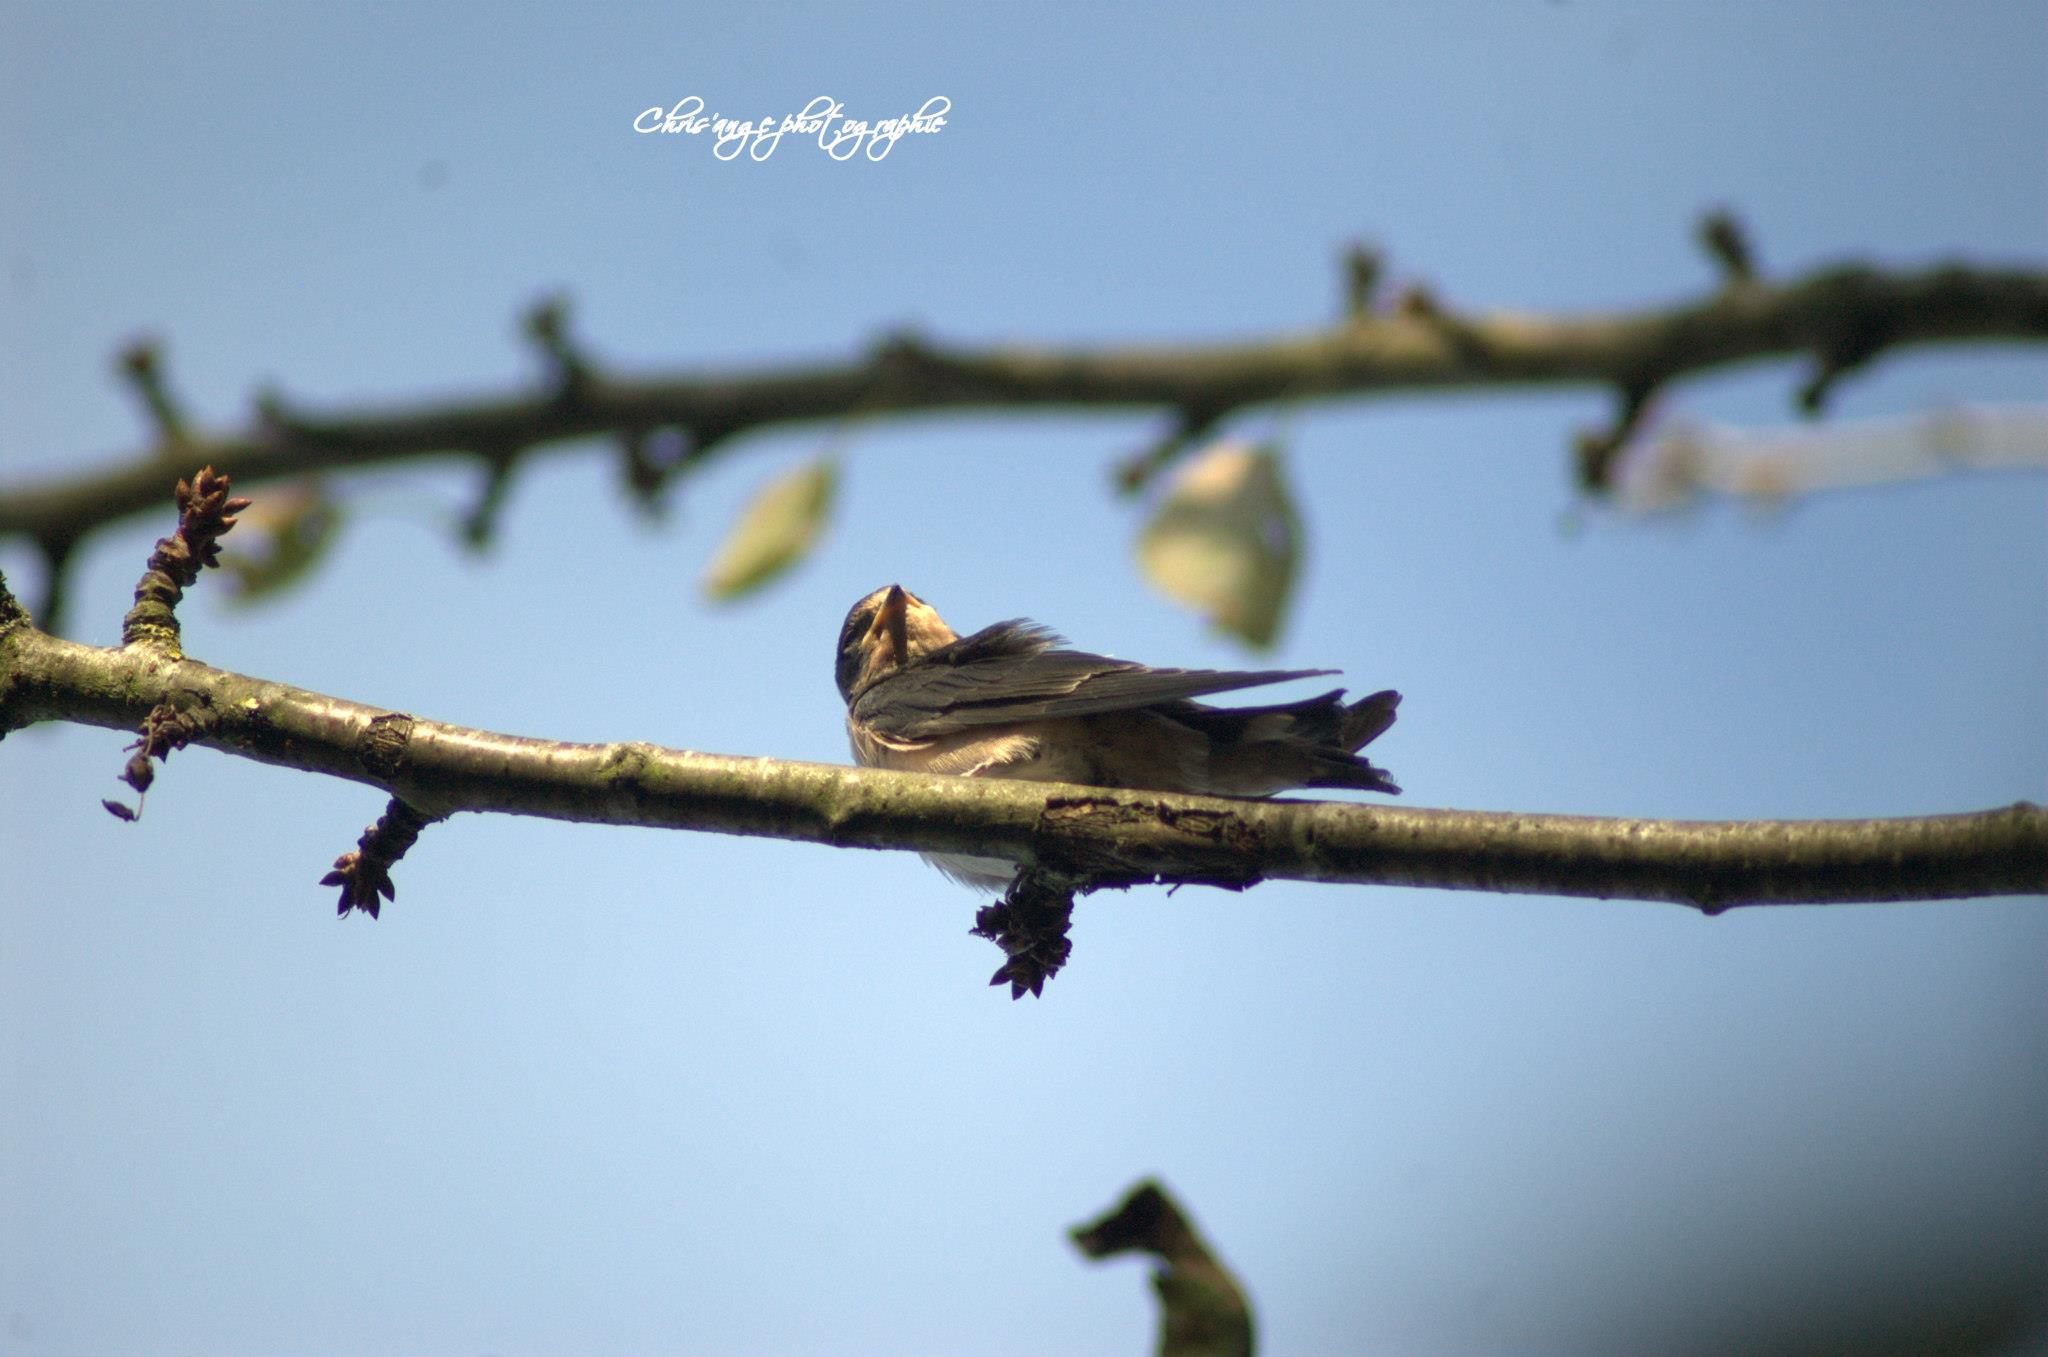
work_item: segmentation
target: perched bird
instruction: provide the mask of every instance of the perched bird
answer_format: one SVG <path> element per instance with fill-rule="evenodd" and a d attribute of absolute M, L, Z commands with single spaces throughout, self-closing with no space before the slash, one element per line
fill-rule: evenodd
<path fill-rule="evenodd" d="M 1060 636 L 1026 620 L 1003 621 L 961 638 L 927 604 L 895 584 L 860 599 L 845 619 L 837 649 L 836 681 L 848 708 L 847 723 L 854 759 L 867 767 L 1243 797 L 1262 797 L 1296 787 L 1343 787 L 1398 794 L 1387 773 L 1356 753 L 1393 724 L 1400 696 L 1390 689 L 1346 705 L 1342 688 L 1288 704 L 1220 709 L 1191 699 L 1337 671 L 1232 671 L 1162 669 L 1063 648 Z M 1002 891 L 1014 875 L 1014 864 L 1003 860 L 928 854 L 926 859 L 965 884 Z"/>

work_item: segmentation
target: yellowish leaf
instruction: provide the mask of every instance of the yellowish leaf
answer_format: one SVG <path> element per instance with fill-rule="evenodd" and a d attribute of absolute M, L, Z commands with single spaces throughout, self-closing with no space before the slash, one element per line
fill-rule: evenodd
<path fill-rule="evenodd" d="M 250 506 L 239 515 L 232 546 L 221 556 L 220 567 L 235 582 L 229 597 L 239 606 L 271 600 L 301 583 L 323 559 L 338 536 L 343 515 L 340 504 L 327 491 L 325 483 L 316 477 L 257 491 Z"/>
<path fill-rule="evenodd" d="M 741 597 L 768 583 L 802 560 L 811 551 L 833 502 L 837 470 L 831 458 L 821 458 L 770 481 L 751 499 L 705 572 L 701 587 L 711 599 L 725 601 Z"/>
<path fill-rule="evenodd" d="M 1282 474 L 1278 448 L 1231 439 L 1207 449 L 1177 473 L 1143 531 L 1138 549 L 1141 567 L 1154 586 L 1169 597 L 1202 613 L 1213 625 L 1257 648 L 1269 648 L 1277 638 L 1298 569 L 1301 549 L 1300 523 Z"/>

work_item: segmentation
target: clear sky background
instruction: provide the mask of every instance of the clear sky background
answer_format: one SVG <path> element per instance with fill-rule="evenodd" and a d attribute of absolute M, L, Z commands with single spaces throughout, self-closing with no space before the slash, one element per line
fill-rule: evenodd
<path fill-rule="evenodd" d="M 110 818 L 123 737 L 70 727 L 9 736 L 0 772 L 0 1354 L 1141 1353 L 1155 1319 L 1136 1264 L 1086 1265 L 1062 1236 L 1145 1173 L 1164 1176 L 1252 1290 L 1269 1354 L 1711 1352 L 1924 1326 L 1931 1310 L 2021 1314 L 2048 1268 L 2048 918 L 2038 900 L 1696 914 L 1667 906 L 1286 884 L 1092 897 L 1077 914 L 1074 962 L 1036 1003 L 984 987 L 999 954 L 966 932 L 977 900 L 905 855 L 467 816 L 424 835 L 381 922 L 337 920 L 319 877 L 381 808 L 373 792 L 192 750 L 170 760 L 138 825 Z M 1835 260 L 2041 262 L 2048 239 L 2043 5 L 860 6 L 80 5 L 3 0 L 0 36 L 0 488 L 133 454 L 145 429 L 110 360 L 133 334 L 164 336 L 171 380 L 206 425 L 240 423 L 263 382 L 316 410 L 521 387 L 539 379 L 515 317 L 557 287 L 599 360 L 636 372 L 845 357 L 904 323 L 954 341 L 1119 342 L 1246 338 L 1325 323 L 1339 308 L 1337 250 L 1363 235 L 1455 304 L 1552 312 L 1659 303 L 1712 285 L 1690 231 L 1705 206 L 1736 207 L 1773 274 Z M 1274 660 L 1408 695 L 1378 754 L 1420 806 L 1700 817 L 1862 816 L 1977 810 L 2048 793 L 2048 487 L 2037 473 L 1996 473 L 1649 521 L 1574 509 L 1566 444 L 1610 404 L 1590 389 L 1346 402 L 1296 412 L 1291 467 L 1312 539 L 1298 606 Z M 852 600 L 895 579 L 966 629 L 1025 613 L 1096 649 L 1170 665 L 1242 666 L 1246 656 L 1149 592 L 1131 562 L 1142 509 L 1108 493 L 1106 469 L 1158 427 L 1151 416 L 1034 414 L 803 428 L 752 437 L 683 488 L 668 527 L 637 521 L 603 456 L 546 457 L 518 479 L 495 549 L 475 557 L 453 535 L 475 481 L 460 462 L 348 482 L 356 513 L 335 559 L 288 601 L 236 611 L 209 577 L 182 608 L 189 651 L 208 662 L 430 717 L 524 734 L 844 762 L 831 644 Z M 694 583 L 726 523 L 764 479 L 845 442 L 843 502 L 817 557 L 757 601 L 712 608 Z M 870 164 L 787 144 L 765 163 L 719 163 L 705 139 L 635 136 L 636 113 L 693 94 L 744 117 L 792 112 L 822 93 L 873 119 L 950 97 L 952 123 Z M 1845 418 L 2041 398 L 2039 349 L 1892 355 L 1838 393 Z M 73 598 L 72 634 L 109 643 L 164 512 L 90 544 Z M 1684 386 L 1678 412 L 1760 428 L 1788 422 L 1797 367 L 1768 364 Z M 40 566 L 11 546 L 0 566 L 32 598 Z"/>

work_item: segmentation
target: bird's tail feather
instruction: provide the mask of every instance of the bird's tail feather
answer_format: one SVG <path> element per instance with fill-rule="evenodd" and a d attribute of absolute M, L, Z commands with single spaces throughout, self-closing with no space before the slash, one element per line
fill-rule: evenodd
<path fill-rule="evenodd" d="M 1394 723 L 1401 698 L 1396 690 L 1383 690 L 1346 706 L 1341 726 L 1341 743 L 1346 750 L 1355 752 L 1381 735 Z"/>
<path fill-rule="evenodd" d="M 1373 741 L 1394 723 L 1401 698 L 1396 690 L 1382 690 L 1345 707 L 1339 738 L 1344 752 L 1329 751 L 1320 761 L 1330 766 L 1328 776 L 1312 782 L 1311 786 L 1348 787 L 1399 795 L 1400 790 L 1388 773 L 1355 752 Z"/>
<path fill-rule="evenodd" d="M 1385 769 L 1380 768 L 1361 756 L 1333 751 L 1318 751 L 1315 774 L 1305 785 L 1320 788 L 1351 788 L 1396 795 L 1402 791 Z"/>
<path fill-rule="evenodd" d="M 1385 732 L 1394 722 L 1400 697 L 1394 690 L 1381 691 L 1347 705 L 1338 689 L 1307 700 L 1261 707 L 1216 708 L 1190 702 L 1172 707 L 1173 718 L 1203 733 L 1211 742 L 1211 790 L 1228 795 L 1266 795 L 1291 787 L 1352 788 L 1391 794 L 1401 791 L 1386 772 L 1355 752 Z"/>

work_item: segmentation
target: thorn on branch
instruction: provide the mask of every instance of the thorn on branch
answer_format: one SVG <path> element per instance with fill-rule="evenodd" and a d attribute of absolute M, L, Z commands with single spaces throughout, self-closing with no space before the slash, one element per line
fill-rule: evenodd
<path fill-rule="evenodd" d="M 1230 409 L 1187 406 L 1177 411 L 1169 428 L 1150 444 L 1125 458 L 1115 470 L 1116 485 L 1123 494 L 1132 495 L 1142 490 L 1159 475 L 1191 452 L 1197 444 L 1207 439 L 1228 413 Z"/>
<path fill-rule="evenodd" d="M 499 526 L 515 472 L 524 449 L 519 447 L 499 447 L 480 450 L 477 454 L 484 464 L 484 477 L 475 501 L 460 523 L 462 539 L 471 551 L 481 553 L 490 546 Z"/>
<path fill-rule="evenodd" d="M 735 417 L 718 419 L 700 418 L 686 429 L 688 443 L 682 455 L 682 469 L 688 469 L 707 459 L 712 451 L 747 427 L 744 419 Z"/>
<path fill-rule="evenodd" d="M 547 363 L 558 401 L 566 405 L 575 405 L 586 395 L 594 379 L 593 369 L 586 355 L 569 335 L 569 303 L 565 294 L 558 293 L 541 299 L 526 313 L 524 331 L 540 350 Z"/>
<path fill-rule="evenodd" d="M 623 479 L 636 507 L 649 519 L 658 519 L 667 512 L 668 492 L 676 477 L 699 457 L 704 445 L 676 425 L 666 425 L 654 428 L 635 428 L 624 431 L 619 441 L 621 456 L 620 465 Z"/>
<path fill-rule="evenodd" d="M 1754 256 L 1746 231 L 1730 210 L 1719 208 L 1707 213 L 1698 225 L 1698 239 L 1721 271 L 1724 286 L 1733 287 L 1754 282 L 1758 276 Z"/>
<path fill-rule="evenodd" d="M 1808 417 L 1816 417 L 1824 413 L 1834 391 L 1841 380 L 1866 366 L 1886 348 L 1887 338 L 1876 324 L 1865 321 L 1846 327 L 1836 342 L 1823 349 L 1817 356 L 1812 373 L 1795 394 L 1799 412 Z"/>
<path fill-rule="evenodd" d="M 635 505 L 646 517 L 657 517 L 664 507 L 664 493 L 673 470 L 673 459 L 664 458 L 655 445 L 655 431 L 636 427 L 623 430 L 619 438 L 620 468 L 625 485 Z"/>
<path fill-rule="evenodd" d="M 1432 327 L 1442 337 L 1459 361 L 1472 369 L 1483 372 L 1490 364 L 1491 350 L 1479 330 L 1445 306 L 1432 289 L 1422 282 L 1405 285 L 1396 296 L 1393 309 L 1396 317 Z"/>
<path fill-rule="evenodd" d="M 1823 413 L 1839 381 L 1875 360 L 1893 340 L 1896 320 L 1873 295 L 1878 279 L 1870 269 L 1845 267 L 1830 274 L 1818 286 L 1826 288 L 1830 329 L 1817 346 L 1814 370 L 1795 396 L 1800 412 L 1810 417 Z"/>
<path fill-rule="evenodd" d="M 1068 933 L 1076 888 L 1072 882 L 1035 869 L 1021 867 L 1002 900 L 979 909 L 971 934 L 994 941 L 1008 957 L 989 982 L 992 986 L 1009 983 L 1013 1001 L 1027 992 L 1040 997 L 1043 985 L 1065 965 L 1072 951 Z"/>
<path fill-rule="evenodd" d="M 40 599 L 34 613 L 42 630 L 52 634 L 61 634 L 68 606 L 71 569 L 78 541 L 76 536 L 67 533 L 37 538 L 35 543 L 45 562 L 45 575 Z"/>
<path fill-rule="evenodd" d="M 337 915 L 345 918 L 351 910 L 360 910 L 374 919 L 379 918 L 382 900 L 395 900 L 395 887 L 390 874 L 391 867 L 414 845 L 422 829 L 437 817 L 426 815 L 394 796 L 382 816 L 361 835 L 357 849 L 340 855 L 319 884 L 340 887 Z"/>
<path fill-rule="evenodd" d="M 188 697 L 183 701 L 169 700 L 159 703 L 151 709 L 140 726 L 138 740 L 127 747 L 132 753 L 120 777 L 141 796 L 146 794 L 155 777 L 154 761 L 167 761 L 169 753 L 186 745 L 212 725 L 212 716 L 203 699 Z M 132 822 L 140 816 L 141 801 L 133 809 L 112 800 L 102 800 L 103 807 L 120 819 Z"/>
<path fill-rule="evenodd" d="M 1625 383 L 1619 388 L 1617 412 L 1613 421 L 1604 428 L 1580 431 L 1574 442 L 1577 477 L 1582 492 L 1593 495 L 1603 495 L 1612 491 L 1615 469 L 1621 454 L 1641 429 L 1659 388 L 1655 380 L 1644 379 Z"/>
<path fill-rule="evenodd" d="M 190 427 L 180 404 L 172 394 L 164 377 L 160 344 L 156 339 L 145 337 L 131 342 L 119 355 L 119 371 L 138 394 L 158 436 L 161 452 L 167 457 L 176 455 L 191 444 Z"/>
<path fill-rule="evenodd" d="M 1799 413 L 1809 418 L 1815 418 L 1824 413 L 1837 382 L 1848 373 L 1848 368 L 1833 361 L 1824 355 L 1817 359 L 1809 376 L 1799 387 L 1795 395 L 1795 405 Z"/>
<path fill-rule="evenodd" d="M 271 444 L 281 444 L 308 439 L 316 433 L 313 424 L 293 407 L 280 389 L 273 385 L 265 385 L 256 392 L 253 402 L 257 435 Z"/>
<path fill-rule="evenodd" d="M 1379 250 L 1363 242 L 1356 242 L 1349 246 L 1344 254 L 1345 313 L 1353 322 L 1368 319 L 1374 312 L 1378 287 L 1383 273 L 1384 257 Z"/>
<path fill-rule="evenodd" d="M 1425 283 L 1413 282 L 1403 286 L 1396 295 L 1393 308 L 1395 315 L 1403 319 L 1432 324 L 1443 321 L 1447 314 L 1432 290 Z"/>
<path fill-rule="evenodd" d="M 173 492 L 180 514 L 176 532 L 158 540 L 134 593 L 134 604 L 123 621 L 123 645 L 149 644 L 174 657 L 179 654 L 179 626 L 174 612 L 186 588 L 194 584 L 203 568 L 219 565 L 219 539 L 235 526 L 235 516 L 252 503 L 246 498 L 230 497 L 231 477 L 208 466 L 200 470 L 190 482 L 180 479 Z"/>
<path fill-rule="evenodd" d="M 914 329 L 905 326 L 884 333 L 876 340 L 873 351 L 873 361 L 879 373 L 885 376 L 918 375 L 940 366 L 939 355 L 929 342 Z"/>

